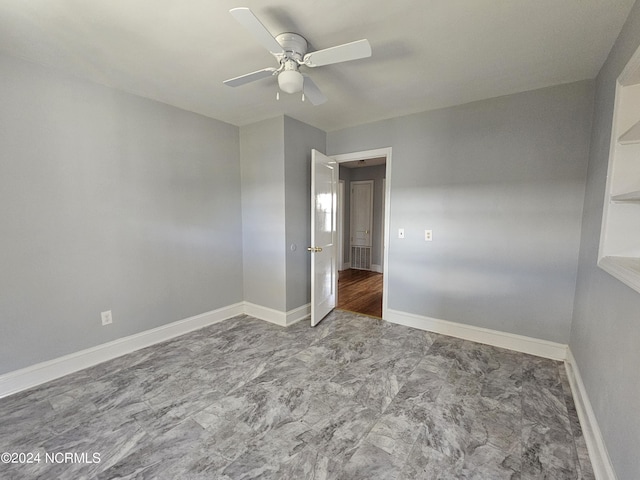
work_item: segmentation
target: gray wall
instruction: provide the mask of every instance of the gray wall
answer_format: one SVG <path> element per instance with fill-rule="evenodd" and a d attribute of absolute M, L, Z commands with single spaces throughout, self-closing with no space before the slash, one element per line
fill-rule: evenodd
<path fill-rule="evenodd" d="M 0 374 L 241 301 L 242 297 L 240 185 L 238 129 L 231 125 L 74 78 L 0 54 L 0 277 Z M 113 310 L 113 325 L 101 327 L 100 311 Z"/>
<path fill-rule="evenodd" d="M 582 237 L 574 317 L 569 345 L 574 355 L 617 474 L 620 480 L 637 479 L 640 474 L 640 457 L 637 453 L 637 445 L 640 438 L 640 386 L 638 367 L 640 363 L 640 295 L 596 266 L 607 171 L 616 79 L 634 52 L 640 45 L 640 5 L 636 2 L 615 45 L 597 78 L 593 129 L 582 228 Z"/>
<path fill-rule="evenodd" d="M 286 310 L 291 310 L 311 302 L 311 254 L 305 249 L 311 245 L 310 231 L 311 211 L 311 150 L 315 149 L 324 153 L 326 148 L 326 136 L 325 132 L 289 117 L 284 116 L 285 203 L 285 218 L 286 241 L 284 246 L 286 253 Z M 295 251 L 290 247 L 295 244 Z"/>
<path fill-rule="evenodd" d="M 388 302 L 391 309 L 564 343 L 568 341 L 572 315 L 592 111 L 593 86 L 591 82 L 578 82 L 359 126 L 329 133 L 327 139 L 328 154 L 337 154 L 392 146 L 389 265 L 385 268 L 389 281 Z M 424 242 L 424 229 L 433 229 L 433 242 Z M 406 239 L 397 239 L 399 227 L 405 228 Z"/>
<path fill-rule="evenodd" d="M 244 295 L 245 301 L 280 311 L 286 311 L 285 189 L 284 156 L 284 126 L 283 117 L 278 117 L 240 128 L 240 146 L 242 185 L 242 200 Z"/>
<path fill-rule="evenodd" d="M 324 153 L 326 142 L 325 132 L 286 116 L 281 116 L 240 128 L 240 141 L 242 184 L 242 195 L 244 295 L 246 301 L 282 312 L 294 309 L 310 303 L 310 256 L 306 249 L 310 244 L 310 157 L 312 147 Z"/>
<path fill-rule="evenodd" d="M 378 165 L 380 166 L 360 167 L 354 168 L 340 167 L 340 179 L 345 181 L 345 213 L 343 238 L 344 244 L 344 262 L 350 262 L 350 182 L 355 181 L 374 180 L 373 208 L 372 254 L 372 264 L 380 266 L 382 263 L 382 233 L 384 216 L 383 205 L 384 194 L 383 187 L 383 182 L 386 172 L 386 165 Z"/>

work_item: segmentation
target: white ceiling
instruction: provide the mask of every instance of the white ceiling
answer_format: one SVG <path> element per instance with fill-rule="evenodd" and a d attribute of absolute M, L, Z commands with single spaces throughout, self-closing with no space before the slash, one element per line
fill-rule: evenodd
<path fill-rule="evenodd" d="M 386 118 L 595 77 L 615 41 L 634 0 L 280 0 L 268 1 L 250 0 L 0 0 L 0 51 L 53 67 L 84 78 L 199 113 L 240 126 L 284 114 L 328 131 Z M 228 12 L 229 8 L 247 5 L 274 35 L 288 30 L 304 35 L 314 51 L 366 37 L 374 50 L 371 58 L 306 70 L 330 100 L 316 108 L 296 95 L 283 94 L 276 102 L 276 79 L 270 78 L 236 88 L 224 86 L 222 80 L 277 64 L 274 59 Z"/>

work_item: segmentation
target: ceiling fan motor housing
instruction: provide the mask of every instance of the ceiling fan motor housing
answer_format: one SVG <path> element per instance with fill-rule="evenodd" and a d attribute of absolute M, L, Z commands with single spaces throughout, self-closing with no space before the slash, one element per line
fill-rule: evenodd
<path fill-rule="evenodd" d="M 308 43 L 305 38 L 298 34 L 286 32 L 276 36 L 276 40 L 282 47 L 285 53 L 283 57 L 282 53 L 278 55 L 283 58 L 290 58 L 296 60 L 297 62 L 301 62 L 308 49 Z"/>

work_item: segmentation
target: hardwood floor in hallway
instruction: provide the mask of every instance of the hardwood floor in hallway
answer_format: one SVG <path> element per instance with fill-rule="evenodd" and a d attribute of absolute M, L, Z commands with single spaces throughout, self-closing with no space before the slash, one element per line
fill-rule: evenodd
<path fill-rule="evenodd" d="M 383 274 L 369 271 L 362 270 L 348 269 L 339 272 L 338 289 L 338 297 L 337 308 L 353 312 L 374 316 L 380 318 L 382 317 Z"/>

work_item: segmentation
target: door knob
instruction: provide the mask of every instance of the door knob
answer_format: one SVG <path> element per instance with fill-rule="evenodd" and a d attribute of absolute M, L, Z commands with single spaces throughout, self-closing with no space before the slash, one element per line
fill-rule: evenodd
<path fill-rule="evenodd" d="M 309 252 L 316 253 L 322 252 L 322 247 L 308 247 L 307 249 Z"/>

